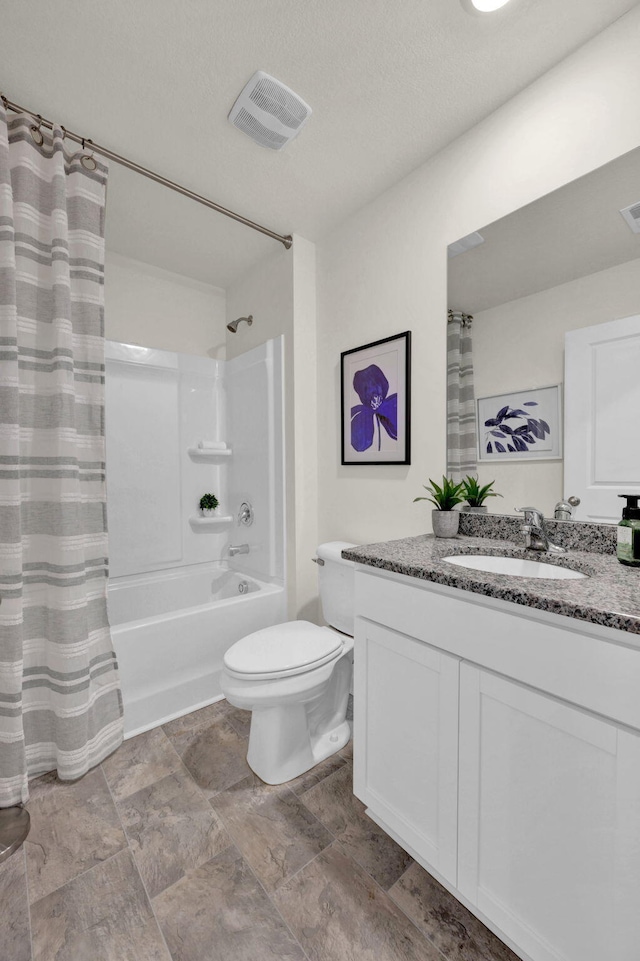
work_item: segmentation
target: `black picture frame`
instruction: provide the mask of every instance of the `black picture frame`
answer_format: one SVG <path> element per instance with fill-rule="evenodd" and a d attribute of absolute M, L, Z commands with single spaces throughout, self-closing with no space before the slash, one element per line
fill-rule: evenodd
<path fill-rule="evenodd" d="M 341 353 L 341 462 L 343 466 L 375 464 L 392 465 L 409 465 L 411 461 L 411 330 L 400 333 Z"/>

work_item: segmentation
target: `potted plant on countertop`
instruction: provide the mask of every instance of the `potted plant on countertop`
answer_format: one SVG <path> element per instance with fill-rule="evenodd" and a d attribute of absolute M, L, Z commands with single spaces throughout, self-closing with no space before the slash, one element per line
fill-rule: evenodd
<path fill-rule="evenodd" d="M 457 534 L 459 522 L 459 512 L 454 511 L 454 507 L 461 503 L 464 499 L 462 492 L 463 486 L 462 482 L 455 484 L 452 479 L 442 476 L 442 487 L 429 478 L 430 486 L 423 485 L 425 489 L 431 496 L 414 498 L 414 502 L 426 500 L 435 505 L 432 515 L 433 530 L 436 537 L 452 537 Z"/>
<path fill-rule="evenodd" d="M 488 509 L 484 502 L 489 497 L 503 496 L 492 490 L 495 480 L 481 487 L 480 488 L 478 476 L 474 477 L 467 475 L 462 482 L 462 495 L 466 503 L 461 509 L 463 512 L 476 513 L 486 513 Z"/>
<path fill-rule="evenodd" d="M 219 504 L 219 502 L 215 494 L 210 493 L 206 493 L 200 498 L 199 505 L 200 510 L 203 517 L 212 517 Z"/>

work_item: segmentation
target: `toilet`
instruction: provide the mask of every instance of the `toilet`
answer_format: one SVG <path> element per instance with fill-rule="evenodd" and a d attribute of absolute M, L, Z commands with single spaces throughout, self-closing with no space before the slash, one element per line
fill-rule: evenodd
<path fill-rule="evenodd" d="M 330 626 L 322 627 L 303 620 L 282 623 L 250 634 L 233 644 L 226 653 L 220 681 L 223 694 L 232 705 L 252 712 L 247 761 L 252 770 L 268 784 L 280 784 L 299 776 L 346 745 L 351 735 L 346 715 L 352 675 L 354 564 L 341 558 L 341 551 L 355 545 L 338 541 L 320 545 L 317 550 L 318 573 L 323 616 Z"/>

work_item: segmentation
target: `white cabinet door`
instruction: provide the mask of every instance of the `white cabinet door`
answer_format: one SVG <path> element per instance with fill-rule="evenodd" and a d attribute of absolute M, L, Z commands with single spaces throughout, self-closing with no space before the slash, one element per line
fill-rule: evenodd
<path fill-rule="evenodd" d="M 458 687 L 459 660 L 412 638 L 361 618 L 356 618 L 354 700 L 357 705 L 354 736 L 354 791 L 357 796 L 425 861 L 455 885 L 456 878 Z"/>
<path fill-rule="evenodd" d="M 637 442 L 637 426 L 640 416 L 640 315 L 568 332 L 565 336 L 565 421 L 564 496 L 580 496 L 581 503 L 574 513 L 577 520 L 618 523 L 624 502 L 618 499 L 617 494 L 640 494 L 640 446 Z"/>
<path fill-rule="evenodd" d="M 637 961 L 640 956 L 640 738 L 595 716 L 463 662 L 460 677 L 459 890 L 535 961 Z"/>

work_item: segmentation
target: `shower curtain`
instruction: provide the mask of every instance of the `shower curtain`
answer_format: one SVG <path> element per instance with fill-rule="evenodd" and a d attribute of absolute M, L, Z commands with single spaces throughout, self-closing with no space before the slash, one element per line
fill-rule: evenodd
<path fill-rule="evenodd" d="M 473 318 L 461 312 L 448 310 L 447 358 L 447 473 L 457 482 L 467 475 L 476 473 L 477 468 L 475 392 L 474 394 L 471 326 Z"/>
<path fill-rule="evenodd" d="M 91 171 L 80 162 L 84 152 L 69 150 L 61 127 L 45 133 L 30 116 L 8 114 L 0 103 L 0 808 L 28 799 L 28 777 L 55 769 L 61 779 L 77 779 L 117 748 L 122 739 L 122 702 L 106 611 L 107 554 L 104 446 L 104 221 L 107 166 L 101 161 Z"/>

